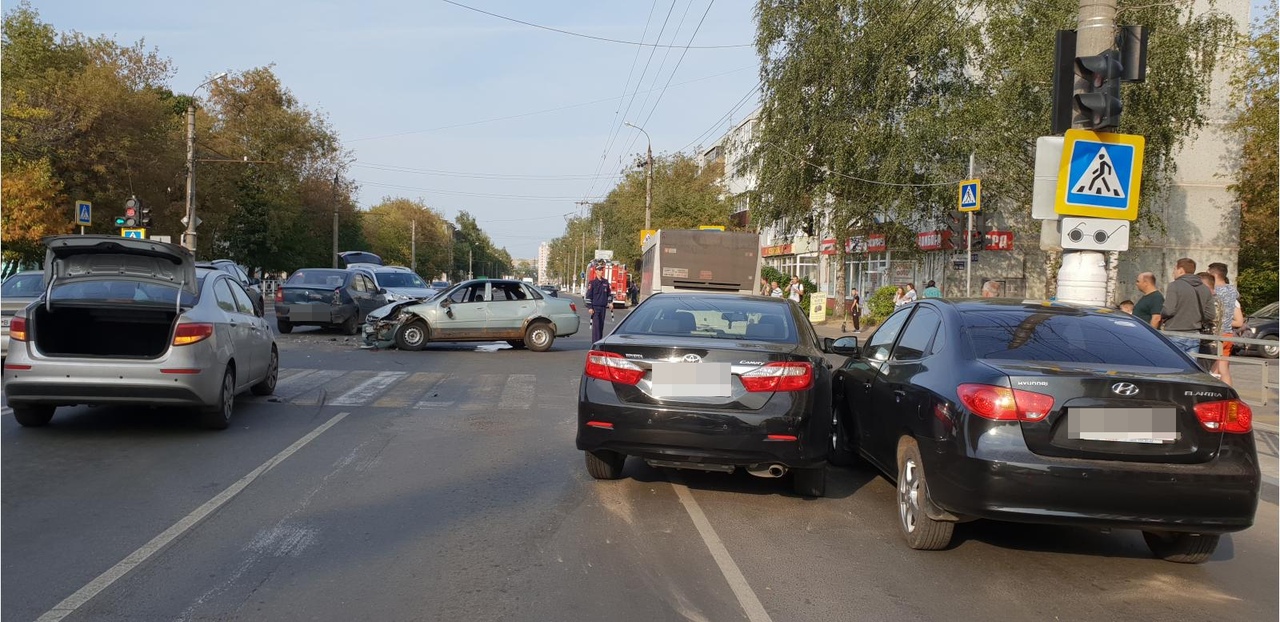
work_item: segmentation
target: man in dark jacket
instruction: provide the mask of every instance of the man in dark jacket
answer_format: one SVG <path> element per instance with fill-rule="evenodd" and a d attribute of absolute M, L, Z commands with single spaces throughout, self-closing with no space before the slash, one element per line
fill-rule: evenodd
<path fill-rule="evenodd" d="M 1212 327 L 1216 316 L 1214 295 L 1203 283 L 1201 279 L 1196 273 L 1196 262 L 1188 257 L 1177 260 L 1173 279 L 1168 286 L 1160 315 L 1163 330 L 1188 333 L 1200 333 L 1203 328 Z M 1169 339 L 1190 356 L 1198 352 L 1200 347 L 1200 339 L 1168 335 Z"/>
<path fill-rule="evenodd" d="M 590 281 L 586 293 L 586 300 L 592 320 L 592 342 L 594 343 L 602 339 L 603 335 L 606 309 L 612 304 L 612 297 L 609 282 L 604 278 L 603 269 L 597 268 L 594 280 Z"/>

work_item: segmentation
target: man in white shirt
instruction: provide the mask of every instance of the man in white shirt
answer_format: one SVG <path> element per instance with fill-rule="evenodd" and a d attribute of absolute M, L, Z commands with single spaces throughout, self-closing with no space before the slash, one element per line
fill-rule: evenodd
<path fill-rule="evenodd" d="M 788 298 L 799 304 L 802 299 L 804 291 L 804 287 L 797 276 L 792 276 L 791 283 L 788 287 L 788 291 L 789 293 Z"/>

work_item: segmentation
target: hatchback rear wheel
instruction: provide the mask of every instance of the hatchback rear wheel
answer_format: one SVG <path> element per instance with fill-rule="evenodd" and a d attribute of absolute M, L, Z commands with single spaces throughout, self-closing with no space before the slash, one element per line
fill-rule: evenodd
<path fill-rule="evenodd" d="M 350 335 L 356 335 L 359 331 L 360 325 L 358 319 L 358 313 L 353 315 L 343 322 L 339 327 L 343 334 Z"/>
<path fill-rule="evenodd" d="M 1167 561 L 1180 563 L 1197 564 L 1205 562 L 1213 556 L 1221 536 L 1214 534 L 1170 533 L 1144 531 L 1143 536 L 1149 548 L 1155 556 Z"/>
<path fill-rule="evenodd" d="M 268 368 L 266 376 L 258 383 L 252 386 L 251 390 L 254 395 L 263 396 L 271 395 L 273 393 L 277 383 L 279 370 L 279 360 L 277 348 L 273 345 L 271 349 Z"/>
<path fill-rule="evenodd" d="M 25 427 L 41 427 L 46 425 L 50 422 L 56 407 L 52 406 L 38 405 L 33 405 L 29 406 L 13 406 L 13 413 L 16 420 L 19 424 Z"/>
<path fill-rule="evenodd" d="M 897 497 L 901 529 L 910 547 L 919 550 L 939 550 L 948 546 L 953 535 L 954 523 L 935 520 L 928 516 L 925 509 L 927 503 L 928 487 L 921 461 L 918 448 L 914 442 L 905 440 L 899 448 L 898 455 Z"/>
<path fill-rule="evenodd" d="M 224 373 L 217 403 L 204 408 L 200 413 L 200 422 L 203 427 L 220 430 L 228 428 L 234 403 L 235 391 L 235 371 L 229 364 Z"/>

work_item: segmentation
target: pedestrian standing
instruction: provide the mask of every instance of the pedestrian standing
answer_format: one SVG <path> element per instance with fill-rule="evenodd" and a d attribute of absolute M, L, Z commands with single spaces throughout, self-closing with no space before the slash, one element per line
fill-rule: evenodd
<path fill-rule="evenodd" d="M 855 332 L 860 331 L 860 319 L 862 312 L 861 307 L 860 292 L 855 288 L 851 288 L 850 294 L 849 313 L 853 321 Z"/>
<path fill-rule="evenodd" d="M 1221 337 L 1235 337 L 1235 329 L 1243 327 L 1245 320 L 1239 300 L 1239 292 L 1229 281 L 1226 264 L 1216 262 L 1209 264 L 1208 272 L 1214 279 L 1214 294 L 1217 304 L 1217 315 L 1221 318 L 1215 330 Z M 1211 372 L 1228 385 L 1232 384 L 1228 360 L 1216 360 Z M 1230 357 L 1234 345 L 1228 341 L 1221 341 L 1220 346 L 1220 357 Z"/>
<path fill-rule="evenodd" d="M 1213 295 L 1196 274 L 1196 262 L 1188 257 L 1177 260 L 1173 273 L 1173 278 L 1166 291 L 1164 303 L 1160 312 L 1162 329 L 1168 331 L 1198 333 L 1206 329 L 1212 331 L 1215 312 Z M 1169 339 L 1189 356 L 1196 354 L 1200 346 L 1200 339 L 1196 338 L 1170 335 Z"/>
<path fill-rule="evenodd" d="M 900 306 L 905 303 L 905 292 L 903 287 L 899 286 L 896 289 L 893 299 L 893 303 L 895 307 Z"/>
<path fill-rule="evenodd" d="M 1164 296 L 1158 289 L 1154 274 L 1150 272 L 1143 272 L 1137 276 L 1136 285 L 1143 296 L 1134 304 L 1133 315 L 1138 318 L 1148 323 L 1154 328 L 1159 328 L 1162 319 L 1160 314 L 1164 303 Z"/>
<path fill-rule="evenodd" d="M 792 276 L 790 284 L 788 288 L 788 298 L 798 304 L 800 304 L 804 293 L 804 287 L 797 276 Z"/>
<path fill-rule="evenodd" d="M 942 297 L 940 289 L 937 288 L 934 280 L 929 280 L 926 286 L 922 293 L 924 298 L 940 298 Z"/>
<path fill-rule="evenodd" d="M 918 294 L 915 288 L 914 283 L 907 283 L 906 290 L 904 296 L 904 304 L 914 302 L 918 299 Z"/>
<path fill-rule="evenodd" d="M 600 341 L 603 337 L 605 318 L 605 309 L 611 305 L 612 297 L 609 283 L 604 277 L 603 270 L 596 270 L 595 277 L 588 285 L 586 293 L 587 302 L 590 307 L 589 311 L 592 321 L 592 343 Z"/>
<path fill-rule="evenodd" d="M 772 297 L 781 298 L 783 297 L 783 291 L 779 285 L 777 281 L 772 281 L 769 295 Z"/>

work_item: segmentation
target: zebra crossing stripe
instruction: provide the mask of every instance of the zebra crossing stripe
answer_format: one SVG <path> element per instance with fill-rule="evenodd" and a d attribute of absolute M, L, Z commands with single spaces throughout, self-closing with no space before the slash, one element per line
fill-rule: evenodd
<path fill-rule="evenodd" d="M 468 382 L 450 383 L 440 385 L 434 398 L 425 397 L 415 404 L 414 409 L 431 409 L 450 408 L 461 402 L 463 409 L 475 409 L 484 408 L 483 403 L 487 401 L 485 397 L 498 393 L 507 375 L 481 374 Z"/>
<path fill-rule="evenodd" d="M 318 385 L 312 390 L 305 391 L 298 396 L 291 400 L 295 405 L 322 405 L 330 403 L 336 396 L 340 396 L 366 381 L 378 375 L 379 372 L 371 371 L 338 371 L 334 378 L 322 384 Z M 326 372 L 317 372 L 317 376 Z"/>
<path fill-rule="evenodd" d="M 393 408 L 405 408 L 416 402 L 421 397 L 434 389 L 447 378 L 448 374 L 437 372 L 417 372 L 402 381 L 397 383 L 385 394 L 372 405 L 376 407 Z"/>
<path fill-rule="evenodd" d="M 536 375 L 528 374 L 511 374 L 506 380 L 500 398 L 498 408 L 505 410 L 525 410 L 529 409 L 534 398 L 536 383 Z"/>
<path fill-rule="evenodd" d="M 365 381 L 328 403 L 337 406 L 351 406 L 364 404 L 396 382 L 408 375 L 408 372 L 381 372 L 376 376 Z"/>

